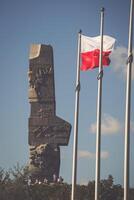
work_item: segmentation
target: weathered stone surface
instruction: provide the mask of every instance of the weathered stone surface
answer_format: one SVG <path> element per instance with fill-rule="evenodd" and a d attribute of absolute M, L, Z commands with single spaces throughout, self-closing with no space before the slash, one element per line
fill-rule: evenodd
<path fill-rule="evenodd" d="M 54 143 L 58 145 L 67 145 L 68 143 L 70 131 L 70 124 L 63 120 L 58 117 L 54 116 L 42 118 L 30 118 L 29 121 L 29 144 L 32 145 L 38 145 L 41 143 L 50 143 L 48 144 Z"/>
<path fill-rule="evenodd" d="M 33 181 L 37 179 L 41 181 L 42 181 L 46 178 L 49 182 L 53 181 L 53 177 L 54 173 L 57 177 L 59 175 L 60 157 L 60 148 L 53 145 L 47 144 L 42 144 L 37 146 L 31 146 L 30 149 L 30 155 L 29 170 L 31 174 Z"/>
<path fill-rule="evenodd" d="M 71 127 L 69 123 L 62 119 L 56 116 L 55 90 L 54 79 L 53 51 L 52 47 L 49 45 L 36 44 L 38 45 L 32 45 L 30 50 L 29 63 L 29 70 L 28 74 L 29 78 L 29 101 L 31 105 L 31 110 L 29 120 L 29 134 L 30 156 L 29 167 L 30 173 L 34 179 L 38 179 L 42 180 L 46 178 L 50 181 L 52 181 L 53 175 L 59 176 L 60 162 L 60 145 L 68 145 L 70 135 Z"/>

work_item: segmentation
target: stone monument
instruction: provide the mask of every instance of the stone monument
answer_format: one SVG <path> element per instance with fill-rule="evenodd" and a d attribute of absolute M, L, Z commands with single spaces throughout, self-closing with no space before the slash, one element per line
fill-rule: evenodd
<path fill-rule="evenodd" d="M 56 116 L 55 88 L 54 79 L 54 70 L 53 55 L 53 51 L 52 46 L 48 45 L 40 44 L 33 44 L 30 48 L 28 78 L 29 76 L 29 100 L 31 107 L 29 121 L 29 143 L 30 149 L 29 170 L 30 174 L 33 180 L 37 179 L 41 181 L 47 179 L 50 183 L 55 178 L 59 176 L 60 162 L 60 146 L 64 145 L 68 145 L 71 129 L 71 125 L 64 120 Z"/>

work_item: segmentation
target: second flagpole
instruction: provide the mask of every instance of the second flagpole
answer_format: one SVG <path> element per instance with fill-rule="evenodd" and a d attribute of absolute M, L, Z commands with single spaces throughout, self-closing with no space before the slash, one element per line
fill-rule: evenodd
<path fill-rule="evenodd" d="M 103 70 L 102 61 L 103 45 L 103 38 L 104 22 L 104 8 L 102 8 L 101 11 L 101 16 L 100 33 L 100 39 L 101 37 L 100 44 L 100 51 L 99 64 L 99 68 L 98 81 L 98 91 L 97 108 L 97 122 L 96 139 L 96 161 L 95 178 L 95 200 L 99 200 L 99 196 L 100 190 L 99 186 L 100 182 L 100 164 L 101 148 L 101 118 L 102 96 L 102 86 Z"/>
<path fill-rule="evenodd" d="M 133 28 L 134 4 L 134 0 L 131 0 L 130 11 L 130 16 L 129 29 L 129 33 L 128 50 L 127 73 L 126 90 L 126 105 L 125 122 L 125 142 L 124 159 L 124 200 L 128 200 L 129 198 L 129 179 L 130 173 L 129 175 L 130 161 L 130 127 L 131 109 L 131 75 L 132 71 L 133 55 L 133 46 L 132 48 L 133 40 Z"/>
<path fill-rule="evenodd" d="M 81 35 L 82 31 L 80 30 L 78 34 L 78 44 L 77 61 L 77 67 L 76 82 L 76 86 L 75 93 L 76 91 L 75 102 L 75 107 L 74 124 L 74 135 L 73 152 L 73 157 L 72 174 L 72 187 L 71 196 L 71 200 L 74 200 L 75 198 L 76 181 L 77 179 L 77 160 L 78 138 L 78 128 L 79 112 L 79 101 L 80 85 L 80 58 L 81 42 Z"/>

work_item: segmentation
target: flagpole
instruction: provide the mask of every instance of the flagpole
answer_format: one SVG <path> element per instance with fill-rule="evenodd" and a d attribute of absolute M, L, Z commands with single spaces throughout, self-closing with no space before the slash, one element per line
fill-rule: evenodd
<path fill-rule="evenodd" d="M 129 172 L 130 154 L 130 122 L 131 104 L 131 73 L 132 69 L 133 55 L 132 49 L 133 35 L 133 25 L 134 5 L 134 0 L 131 0 L 130 13 L 129 31 L 128 51 L 127 69 L 127 74 L 126 91 L 126 106 L 125 123 L 125 144 L 124 161 L 124 200 L 128 200 L 129 198 Z"/>
<path fill-rule="evenodd" d="M 77 155 L 78 139 L 78 128 L 79 112 L 79 101 L 80 85 L 80 57 L 81 41 L 81 35 L 82 31 L 80 30 L 78 34 L 78 43 L 77 60 L 77 70 L 76 79 L 75 100 L 75 107 L 74 124 L 74 135 L 73 152 L 73 157 L 72 174 L 72 185 L 71 200 L 74 200 L 75 196 L 76 183 L 77 177 Z"/>
<path fill-rule="evenodd" d="M 99 200 L 99 192 L 100 176 L 100 157 L 101 141 L 101 115 L 102 99 L 102 86 L 103 70 L 102 61 L 103 45 L 103 37 L 104 21 L 104 8 L 102 8 L 101 11 L 101 16 L 100 33 L 101 40 L 100 43 L 100 52 L 99 63 L 99 67 L 98 84 L 98 91 L 97 108 L 97 122 L 96 139 L 96 164 L 95 181 L 95 200 Z"/>

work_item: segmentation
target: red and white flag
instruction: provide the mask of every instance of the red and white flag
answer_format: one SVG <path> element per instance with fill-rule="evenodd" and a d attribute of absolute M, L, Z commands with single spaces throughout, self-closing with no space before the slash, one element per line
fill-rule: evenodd
<path fill-rule="evenodd" d="M 81 36 L 81 70 L 85 71 L 89 69 L 93 69 L 99 67 L 99 63 L 100 47 L 100 42 L 101 38 L 100 36 L 94 37 L 89 37 L 82 35 Z M 102 64 L 103 66 L 107 66 L 111 63 L 110 62 L 109 56 L 112 51 L 113 51 L 114 45 L 116 40 L 112 37 L 105 35 L 103 37 L 103 47 L 102 60 Z"/>

